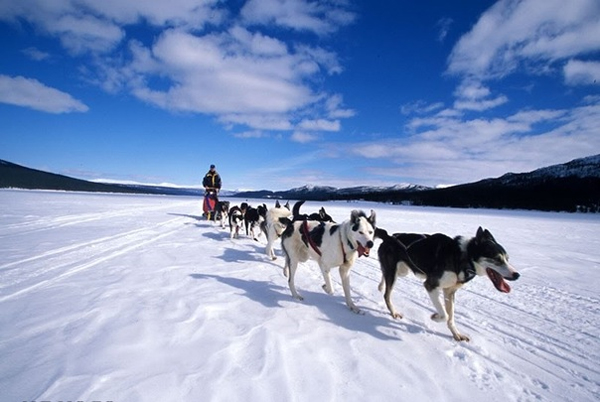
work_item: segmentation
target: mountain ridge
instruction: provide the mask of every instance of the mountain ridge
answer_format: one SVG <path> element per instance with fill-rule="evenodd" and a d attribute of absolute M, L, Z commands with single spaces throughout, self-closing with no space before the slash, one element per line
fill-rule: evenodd
<path fill-rule="evenodd" d="M 359 186 L 338 189 L 330 186 L 307 185 L 283 191 L 266 190 L 233 192 L 223 191 L 221 195 L 240 198 L 299 199 L 320 201 L 337 200 L 365 200 L 401 204 L 423 205 L 467 208 L 526 209 L 554 211 L 585 212 L 600 212 L 600 154 L 572 160 L 569 162 L 541 168 L 525 173 L 507 173 L 497 178 L 490 178 L 471 183 L 462 184 L 443 188 L 434 188 L 413 184 L 399 184 L 387 187 Z M 134 184 L 98 183 L 29 168 L 0 159 L 0 188 L 15 188 L 147 194 L 203 196 L 203 189 Z"/>

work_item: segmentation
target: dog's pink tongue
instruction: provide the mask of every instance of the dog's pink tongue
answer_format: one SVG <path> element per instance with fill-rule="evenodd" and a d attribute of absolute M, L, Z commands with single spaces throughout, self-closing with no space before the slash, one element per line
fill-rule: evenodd
<path fill-rule="evenodd" d="M 511 289 L 510 287 L 500 274 L 493 270 L 487 267 L 486 271 L 490 279 L 498 291 L 505 293 L 509 293 Z"/>
<path fill-rule="evenodd" d="M 370 252 L 370 249 L 363 246 L 359 243 L 358 244 L 357 250 L 360 258 L 363 255 L 368 257 Z"/>

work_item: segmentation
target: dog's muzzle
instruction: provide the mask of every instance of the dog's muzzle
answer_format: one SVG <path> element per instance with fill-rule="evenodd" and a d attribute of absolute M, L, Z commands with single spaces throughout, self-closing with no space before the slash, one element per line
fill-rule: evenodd
<path fill-rule="evenodd" d="M 486 268 L 486 272 L 489 278 L 498 291 L 504 293 L 508 293 L 511 291 L 511 287 L 506 283 L 505 279 L 511 281 L 517 280 L 521 275 L 517 272 L 513 272 L 510 277 L 504 277 L 500 274 L 494 270 L 490 268 Z"/>
<path fill-rule="evenodd" d="M 367 257 L 369 256 L 370 250 L 374 245 L 375 244 L 371 241 L 368 241 L 365 247 L 359 242 L 357 242 L 358 248 L 357 246 L 357 250 L 360 258 L 363 255 Z"/>

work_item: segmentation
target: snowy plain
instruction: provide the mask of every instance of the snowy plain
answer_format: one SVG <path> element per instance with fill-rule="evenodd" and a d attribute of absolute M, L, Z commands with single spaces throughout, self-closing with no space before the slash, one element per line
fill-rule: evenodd
<path fill-rule="evenodd" d="M 517 211 L 473 210 L 398 206 L 372 203 L 305 203 L 301 212 L 312 213 L 322 206 L 339 222 L 348 219 L 351 209 L 376 210 L 378 225 L 391 232 L 407 231 L 472 236 L 480 225 L 489 229 L 510 254 L 511 263 L 522 275 L 508 295 L 497 292 L 488 278 L 478 277 L 457 293 L 456 322 L 459 330 L 471 337 L 471 342 L 455 342 L 444 324 L 431 321 L 432 306 L 419 280 L 413 276 L 398 279 L 393 295 L 394 304 L 405 317 L 396 321 L 389 315 L 377 286 L 380 274 L 375 247 L 369 258 L 359 258 L 351 273 L 352 298 L 365 314 L 356 315 L 346 307 L 337 270 L 332 271 L 335 288 L 333 297 L 322 292 L 320 271 L 314 261 L 300 265 L 295 282 L 305 301 L 293 300 L 283 275 L 280 242 L 276 242 L 277 261 L 266 258 L 264 235 L 257 242 L 246 236 L 231 240 L 227 229 L 201 219 L 201 200 L 190 197 L 143 196 L 0 190 L 0 401 L 178 401 L 436 401 L 600 401 L 600 215 Z M 253 206 L 266 201 L 248 200 Z M 230 198 L 233 205 L 245 200 Z"/>

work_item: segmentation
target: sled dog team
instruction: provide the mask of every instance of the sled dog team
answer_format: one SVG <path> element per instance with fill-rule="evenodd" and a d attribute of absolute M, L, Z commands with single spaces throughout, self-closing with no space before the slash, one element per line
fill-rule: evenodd
<path fill-rule="evenodd" d="M 479 227 L 474 237 L 470 238 L 459 236 L 453 238 L 443 234 L 396 233 L 390 234 L 384 229 L 376 227 L 376 215 L 373 210 L 368 217 L 363 211 L 353 209 L 348 220 L 336 224 L 323 208 L 309 215 L 299 213 L 304 201 L 298 201 L 290 211 L 289 203 L 283 206 L 278 203 L 270 209 L 264 204 L 254 209 L 246 203 L 232 207 L 222 215 L 229 222 L 231 239 L 237 238 L 242 229 L 255 240 L 263 232 L 267 239 L 266 253 L 269 258 L 276 260 L 273 243 L 280 238 L 282 251 L 285 257 L 284 274 L 288 279 L 289 288 L 295 299 L 304 300 L 295 287 L 295 275 L 299 264 L 310 259 L 317 262 L 324 279 L 323 290 L 329 294 L 333 293 L 330 272 L 332 268 L 338 267 L 347 306 L 355 313 L 360 313 L 360 309 L 352 302 L 350 284 L 350 271 L 357 258 L 368 255 L 377 238 L 382 241 L 377 252 L 382 274 L 379 290 L 383 292 L 385 302 L 393 318 L 403 318 L 392 305 L 391 294 L 397 277 L 411 273 L 424 280 L 424 286 L 435 308 L 432 320 L 446 323 L 455 340 L 468 341 L 469 337 L 459 332 L 454 321 L 455 292 L 477 276 L 488 276 L 495 288 L 502 293 L 511 292 L 507 281 L 517 280 L 520 275 L 509 263 L 507 252 L 495 239 L 489 230 Z"/>

